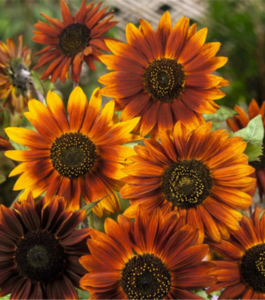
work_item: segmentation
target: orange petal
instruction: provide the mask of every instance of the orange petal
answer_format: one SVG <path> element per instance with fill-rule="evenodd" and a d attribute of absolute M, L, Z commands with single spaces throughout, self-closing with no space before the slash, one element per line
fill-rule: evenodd
<path fill-rule="evenodd" d="M 71 93 L 69 99 L 68 103 L 67 108 L 71 130 L 72 131 L 79 131 L 79 130 L 82 126 L 84 117 L 87 109 L 88 104 L 86 96 L 81 88 L 77 86 Z"/>

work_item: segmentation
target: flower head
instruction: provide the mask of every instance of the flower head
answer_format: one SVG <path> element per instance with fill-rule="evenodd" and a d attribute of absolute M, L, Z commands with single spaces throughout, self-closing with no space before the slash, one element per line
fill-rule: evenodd
<path fill-rule="evenodd" d="M 49 25 L 40 21 L 33 26 L 39 31 L 34 31 L 35 35 L 32 39 L 36 42 L 42 44 L 48 44 L 48 46 L 35 55 L 42 55 L 34 69 L 41 67 L 49 63 L 51 63 L 42 75 L 41 79 L 47 79 L 51 74 L 51 79 L 54 83 L 58 77 L 63 83 L 68 73 L 69 67 L 72 66 L 72 80 L 78 83 L 80 76 L 83 59 L 89 67 L 95 71 L 94 59 L 98 61 L 102 50 L 108 51 L 108 47 L 105 45 L 104 41 L 111 38 L 102 36 L 111 28 L 118 23 L 110 20 L 114 17 L 110 16 L 113 12 L 106 12 L 107 7 L 99 11 L 102 2 L 94 6 L 94 1 L 86 6 L 86 0 L 83 0 L 79 11 L 72 17 L 68 7 L 64 0 L 61 0 L 61 7 L 63 22 L 47 16 L 42 13 L 41 15 L 47 19 L 53 25 Z"/>
<path fill-rule="evenodd" d="M 198 243 L 198 232 L 192 229 L 190 225 L 185 225 L 185 218 L 178 218 L 176 213 L 164 217 L 159 209 L 154 210 L 150 215 L 139 205 L 134 224 L 129 218 L 122 215 L 118 216 L 118 223 L 111 219 L 105 219 L 105 234 L 95 230 L 91 230 L 91 238 L 87 242 L 91 254 L 81 257 L 80 262 L 88 272 L 80 281 L 82 288 L 89 290 L 93 299 L 198 299 L 198 295 L 191 294 L 190 289 L 209 287 L 215 282 L 215 278 L 210 274 L 213 269 L 213 263 L 201 261 L 208 251 L 208 245 L 202 245 Z"/>
<path fill-rule="evenodd" d="M 231 236 L 229 241 L 225 241 L 223 240 L 219 243 L 208 241 L 218 253 L 228 260 L 224 260 L 214 261 L 216 267 L 214 273 L 217 277 L 217 283 L 210 288 L 207 292 L 211 292 L 223 288 L 225 288 L 219 299 L 265 299 L 265 273 L 264 269 L 265 261 L 265 213 L 259 220 L 259 211 L 257 207 L 253 215 L 252 214 L 252 219 L 246 216 L 240 221 L 240 226 L 238 230 L 231 232 Z"/>
<path fill-rule="evenodd" d="M 9 106 L 12 113 L 16 110 L 17 112 L 22 113 L 26 105 L 28 100 L 31 99 L 31 94 L 29 85 L 30 79 L 30 73 L 28 69 L 31 63 L 30 58 L 31 50 L 23 46 L 23 36 L 20 36 L 18 40 L 19 40 L 19 44 L 17 50 L 16 49 L 14 43 L 11 39 L 7 39 L 6 45 L 3 41 L 0 41 L 0 100 L 6 99 L 4 106 Z"/>
<path fill-rule="evenodd" d="M 204 44 L 207 32 L 206 27 L 196 33 L 196 23 L 189 28 L 189 18 L 182 17 L 172 29 L 170 15 L 167 11 L 161 18 L 156 33 L 148 22 L 140 19 L 140 26 L 138 30 L 133 24 L 128 24 L 126 30 L 126 36 L 128 44 L 114 41 L 106 41 L 107 45 L 114 55 L 104 55 L 100 57 L 101 61 L 107 65 L 108 69 L 114 71 L 99 78 L 100 82 L 106 85 L 102 90 L 103 95 L 115 98 L 117 109 L 122 110 L 121 120 L 128 120 L 137 116 L 141 116 L 141 121 L 137 129 L 143 137 L 150 132 L 151 136 L 157 139 L 160 130 L 172 129 L 177 120 L 181 120 L 190 130 L 204 122 L 201 113 L 214 113 L 219 106 L 212 100 L 222 98 L 225 94 L 218 89 L 228 84 L 226 80 L 211 73 L 225 64 L 228 58 L 223 57 L 215 57 L 221 43 L 212 43 Z"/>
<path fill-rule="evenodd" d="M 253 98 L 248 108 L 248 116 L 239 106 L 235 106 L 234 110 L 239 114 L 231 118 L 227 118 L 227 123 L 231 130 L 235 132 L 247 126 L 250 120 L 259 115 L 261 115 L 264 128 L 265 128 L 265 100 L 260 108 L 256 102 Z M 262 155 L 260 156 L 258 161 L 252 161 L 248 163 L 255 168 L 255 173 L 252 174 L 257 180 L 257 184 L 259 195 L 261 200 L 265 192 L 265 150 L 264 152 L 265 140 L 263 136 L 263 144 Z M 253 193 L 256 191 L 254 187 Z"/>
<path fill-rule="evenodd" d="M 86 240 L 89 234 L 89 229 L 74 230 L 85 217 L 85 211 L 73 212 L 65 209 L 66 205 L 64 199 L 56 196 L 50 204 L 43 198 L 35 205 L 31 193 L 21 205 L 16 202 L 12 210 L 0 205 L 0 236 L 1 240 L 0 253 L 0 297 L 11 293 L 11 299 L 78 299 L 77 293 L 75 287 L 79 287 L 79 279 L 85 274 L 85 270 L 79 263 L 80 256 L 89 253 L 86 246 Z"/>
<path fill-rule="evenodd" d="M 130 199 L 131 206 L 125 212 L 126 216 L 134 217 L 137 205 L 141 203 L 149 212 L 160 206 L 163 212 L 167 213 L 173 210 L 178 210 L 180 214 L 186 217 L 188 223 L 199 229 L 201 241 L 204 237 L 204 232 L 212 239 L 220 242 L 221 236 L 229 238 L 229 229 L 238 229 L 238 222 L 243 216 L 235 209 L 245 209 L 251 205 L 251 198 L 246 192 L 255 186 L 255 179 L 249 176 L 253 172 L 253 168 L 247 164 L 248 157 L 243 152 L 247 144 L 240 137 L 228 138 L 229 134 L 221 130 L 211 132 L 211 123 L 206 123 L 191 132 L 178 121 L 173 132 L 167 132 L 161 133 L 161 144 L 156 141 L 148 139 L 144 140 L 145 146 L 136 146 L 135 150 L 138 155 L 129 159 L 135 162 L 122 170 L 129 175 L 122 180 L 126 183 L 120 191 L 121 198 Z"/>
<path fill-rule="evenodd" d="M 75 210 L 80 208 L 80 195 L 82 195 L 87 203 L 102 199 L 107 195 L 93 210 L 101 217 L 104 211 L 109 214 L 120 210 L 119 200 L 114 190 L 118 190 L 122 185 L 120 179 L 126 175 L 121 170 L 127 157 L 134 153 L 133 149 L 121 145 L 141 137 L 129 133 L 139 123 L 139 118 L 124 122 L 113 124 L 114 101 L 108 102 L 100 112 L 101 102 L 100 90 L 96 88 L 89 103 L 85 95 L 80 87 L 76 87 L 70 95 L 67 108 L 69 116 L 69 122 L 66 115 L 63 103 L 56 93 L 49 92 L 47 96 L 47 106 L 36 100 L 29 101 L 29 112 L 24 114 L 38 132 L 22 128 L 6 128 L 5 130 L 10 139 L 29 148 L 24 151 L 17 150 L 4 152 L 6 156 L 22 163 L 11 172 L 10 176 L 21 174 L 15 185 L 14 190 L 26 189 L 19 199 L 24 200 L 31 190 L 35 198 L 47 191 L 45 198 L 49 199 L 56 194 L 65 198 L 68 207 Z"/>

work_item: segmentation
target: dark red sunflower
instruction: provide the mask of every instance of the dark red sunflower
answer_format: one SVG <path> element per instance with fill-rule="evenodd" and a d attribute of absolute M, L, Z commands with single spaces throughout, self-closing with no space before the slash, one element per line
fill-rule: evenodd
<path fill-rule="evenodd" d="M 15 203 L 12 210 L 0 205 L 0 214 L 0 297 L 11 294 L 11 299 L 78 299 L 77 292 L 75 287 L 79 287 L 79 280 L 86 272 L 79 262 L 79 257 L 89 253 L 86 244 L 86 240 L 89 234 L 89 229 L 74 230 L 84 218 L 85 214 L 85 210 L 73 212 L 65 209 L 66 203 L 63 198 L 56 196 L 49 205 L 43 197 L 35 206 L 31 193 L 26 200 L 22 204 Z"/>
<path fill-rule="evenodd" d="M 57 94 L 50 91 L 47 96 L 47 106 L 36 100 L 30 100 L 28 104 L 29 111 L 24 114 L 37 131 L 20 128 L 10 127 L 5 130 L 10 139 L 29 148 L 29 150 L 12 150 L 4 152 L 6 156 L 16 161 L 23 162 L 13 170 L 9 176 L 20 175 L 13 190 L 25 190 L 20 196 L 21 201 L 27 198 L 28 193 L 32 191 L 34 199 L 46 191 L 45 198 L 50 199 L 56 194 L 64 197 L 67 202 L 67 207 L 75 210 L 80 208 L 81 200 L 81 194 L 87 203 L 106 198 L 94 208 L 94 212 L 102 218 L 104 212 L 109 214 L 120 210 L 120 202 L 114 190 L 118 191 L 123 184 L 120 179 L 126 175 L 121 170 L 126 162 L 127 157 L 135 154 L 134 149 L 121 145 L 141 138 L 137 135 L 131 134 L 132 129 L 138 124 L 139 117 L 126 122 L 113 123 L 114 108 L 114 101 L 109 101 L 101 110 L 101 97 L 100 90 L 96 89 L 92 95 L 89 104 L 86 96 L 80 87 L 76 87 L 70 95 L 67 107 L 68 118 L 66 114 L 63 102 Z"/>
<path fill-rule="evenodd" d="M 160 130 L 172 129 L 175 123 L 180 119 L 190 130 L 204 122 L 201 113 L 215 113 L 219 106 L 213 101 L 226 95 L 218 89 L 226 85 L 228 81 L 211 73 L 225 64 L 228 58 L 223 57 L 214 57 L 220 47 L 220 43 L 205 43 L 207 29 L 205 28 L 196 33 L 196 23 L 189 28 L 189 18 L 182 17 L 172 29 L 170 15 L 168 11 L 161 17 L 156 33 L 147 21 L 140 19 L 140 26 L 138 30 L 132 23 L 127 25 L 126 32 L 127 44 L 115 41 L 105 41 L 107 45 L 114 55 L 104 55 L 100 57 L 101 61 L 107 65 L 108 69 L 116 71 L 98 78 L 100 82 L 106 85 L 102 90 L 102 94 L 114 98 L 118 110 L 122 110 L 121 120 L 128 120 L 137 116 L 141 116 L 141 121 L 137 129 L 143 137 L 150 132 L 152 138 L 157 139 Z"/>
<path fill-rule="evenodd" d="M 104 41 L 112 38 L 102 36 L 111 28 L 118 23 L 111 20 L 113 11 L 106 12 L 108 6 L 100 11 L 101 2 L 94 6 L 94 1 L 87 5 L 85 0 L 83 0 L 80 10 L 72 17 L 69 9 L 64 0 L 61 0 L 61 7 L 63 22 L 49 17 L 42 13 L 40 14 L 50 22 L 52 26 L 40 21 L 33 26 L 40 31 L 33 31 L 36 35 L 31 39 L 39 44 L 48 44 L 48 46 L 34 55 L 42 55 L 34 69 L 41 67 L 49 63 L 51 63 L 42 75 L 41 79 L 47 79 L 51 74 L 51 79 L 54 83 L 58 77 L 63 83 L 68 73 L 69 67 L 72 66 L 72 80 L 78 83 L 80 76 L 83 59 L 89 67 L 95 71 L 95 67 L 94 60 L 99 61 L 99 57 L 102 53 L 101 50 L 109 50 Z"/>
<path fill-rule="evenodd" d="M 231 130 L 235 132 L 247 126 L 250 120 L 259 115 L 261 115 L 263 123 L 265 129 L 265 100 L 260 108 L 256 102 L 253 98 L 248 108 L 248 116 L 239 106 L 235 106 L 234 110 L 239 114 L 230 119 L 227 119 L 227 123 Z M 252 174 L 257 180 L 257 185 L 259 193 L 260 198 L 261 202 L 264 194 L 265 196 L 265 149 L 264 151 L 265 143 L 265 138 L 263 138 L 263 154 L 259 157 L 259 161 L 253 161 L 248 163 L 255 168 L 255 173 Z"/>
<path fill-rule="evenodd" d="M 0 41 L 0 100 L 4 100 L 4 107 L 9 107 L 13 114 L 15 109 L 17 112 L 22 113 L 24 109 L 27 105 L 27 101 L 33 97 L 31 93 L 28 85 L 30 76 L 29 67 L 31 62 L 30 58 L 31 50 L 23 46 L 23 36 L 19 36 L 19 44 L 17 50 L 16 49 L 13 40 L 7 39 L 6 45 L 3 41 Z"/>
<path fill-rule="evenodd" d="M 149 212 L 159 206 L 165 214 L 173 210 L 178 210 L 180 214 L 186 217 L 187 222 L 199 229 L 201 242 L 204 237 L 204 232 L 212 239 L 220 242 L 221 236 L 228 238 L 230 229 L 238 229 L 238 221 L 243 217 L 237 209 L 247 209 L 251 204 L 251 197 L 246 193 L 255 186 L 256 180 L 249 176 L 254 170 L 247 162 L 248 158 L 243 152 L 247 144 L 239 137 L 228 138 L 229 134 L 220 129 L 211 133 L 211 122 L 205 123 L 193 131 L 187 129 L 178 121 L 173 131 L 161 132 L 161 144 L 156 141 L 148 139 L 144 139 L 145 147 L 139 145 L 134 148 L 138 155 L 129 158 L 134 163 L 122 169 L 129 176 L 122 179 L 126 183 L 120 191 L 121 198 L 130 199 L 131 206 L 124 212 L 127 216 L 134 217 L 138 203 L 142 204 Z"/>
<path fill-rule="evenodd" d="M 218 253 L 228 260 L 218 261 L 214 261 L 216 267 L 214 273 L 217 277 L 217 283 L 212 286 L 207 292 L 209 293 L 220 289 L 225 288 L 218 299 L 265 299 L 265 213 L 259 220 L 259 211 L 257 207 L 253 215 L 252 214 L 252 219 L 246 216 L 241 220 L 239 230 L 231 232 L 231 236 L 229 241 L 225 241 L 223 240 L 219 243 L 208 241 Z"/>
<path fill-rule="evenodd" d="M 80 258 L 80 262 L 88 272 L 80 281 L 80 285 L 91 293 L 91 299 L 202 299 L 197 295 L 193 294 L 188 290 L 209 287 L 215 282 L 215 277 L 210 274 L 214 265 L 209 262 L 201 262 L 208 251 L 208 245 L 198 244 L 198 232 L 192 229 L 190 225 L 185 225 L 185 218 L 178 218 L 175 212 L 164 217 L 158 208 L 149 215 L 140 205 L 134 222 L 123 215 L 119 215 L 117 224 L 114 220 L 108 218 L 105 222 L 105 234 L 95 230 L 91 230 L 91 238 L 87 242 L 91 255 L 86 255 Z"/>

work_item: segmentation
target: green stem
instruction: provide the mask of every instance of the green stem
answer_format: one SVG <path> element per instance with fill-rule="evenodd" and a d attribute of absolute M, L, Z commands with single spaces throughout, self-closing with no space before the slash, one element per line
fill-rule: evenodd
<path fill-rule="evenodd" d="M 93 229 L 95 228 L 94 225 L 94 220 L 93 213 L 92 211 L 89 215 L 89 227 Z"/>

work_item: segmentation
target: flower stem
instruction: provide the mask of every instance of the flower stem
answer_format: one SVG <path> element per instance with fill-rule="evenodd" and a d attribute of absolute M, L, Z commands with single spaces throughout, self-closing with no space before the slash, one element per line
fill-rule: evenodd
<path fill-rule="evenodd" d="M 93 229 L 95 228 L 94 225 L 94 220 L 93 213 L 92 211 L 89 215 L 89 227 Z"/>

